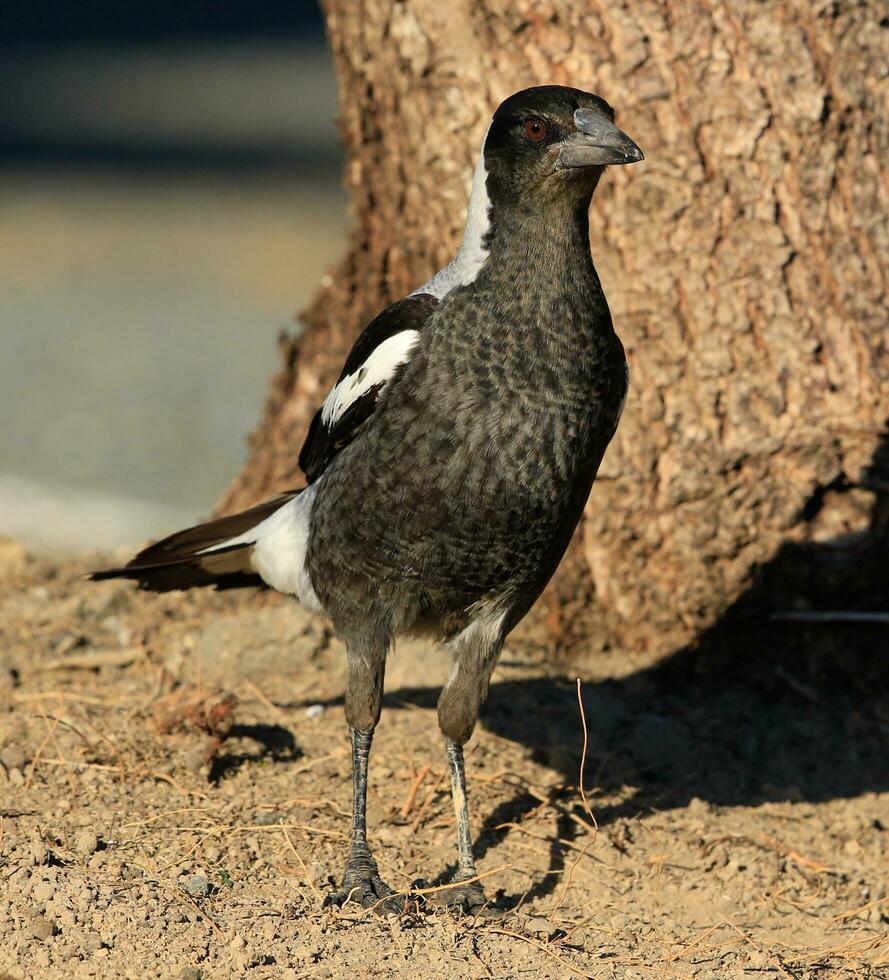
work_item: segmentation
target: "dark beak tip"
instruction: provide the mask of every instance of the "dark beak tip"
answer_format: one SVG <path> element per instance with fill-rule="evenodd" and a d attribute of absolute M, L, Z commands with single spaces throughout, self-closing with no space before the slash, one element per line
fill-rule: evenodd
<path fill-rule="evenodd" d="M 622 147 L 625 158 L 625 163 L 629 164 L 634 163 L 641 162 L 645 159 L 645 155 L 641 148 L 633 141 L 627 137 L 623 149 Z"/>

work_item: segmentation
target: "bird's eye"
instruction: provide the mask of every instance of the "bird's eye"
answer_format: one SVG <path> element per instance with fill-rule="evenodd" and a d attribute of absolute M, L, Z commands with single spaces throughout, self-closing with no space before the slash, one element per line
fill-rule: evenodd
<path fill-rule="evenodd" d="M 530 139 L 535 142 L 540 142 L 546 137 L 546 126 L 544 122 L 539 119 L 531 118 L 524 121 L 524 133 Z"/>

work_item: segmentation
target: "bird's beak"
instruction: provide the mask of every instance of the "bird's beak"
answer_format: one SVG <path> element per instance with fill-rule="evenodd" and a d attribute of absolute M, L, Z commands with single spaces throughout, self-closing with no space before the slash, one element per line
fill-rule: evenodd
<path fill-rule="evenodd" d="M 562 141 L 559 152 L 558 167 L 565 168 L 628 164 L 643 161 L 644 154 L 638 145 L 602 114 L 592 109 L 582 108 L 574 112 L 575 132 Z"/>

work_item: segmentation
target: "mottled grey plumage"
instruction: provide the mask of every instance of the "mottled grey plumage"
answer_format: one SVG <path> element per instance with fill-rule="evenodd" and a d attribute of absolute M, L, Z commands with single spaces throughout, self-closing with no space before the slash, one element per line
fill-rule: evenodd
<path fill-rule="evenodd" d="M 265 581 L 323 609 L 348 648 L 346 715 L 352 733 L 355 785 L 353 843 L 344 883 L 334 902 L 353 897 L 367 905 L 387 896 L 363 833 L 366 769 L 372 735 L 380 714 L 386 657 L 398 633 L 423 633 L 445 644 L 455 660 L 439 702 L 439 723 L 446 738 L 458 822 L 459 878 L 473 877 L 462 748 L 472 731 L 504 638 L 536 600 L 564 554 L 619 418 L 628 383 L 625 357 L 589 252 L 588 205 L 605 164 L 639 161 L 642 152 L 614 125 L 611 107 L 590 93 L 554 86 L 520 92 L 498 108 L 486 138 L 462 251 L 446 272 L 379 316 L 356 344 L 336 387 L 314 420 L 300 458 L 312 486 L 303 498 L 292 499 L 293 521 L 282 511 L 241 534 L 200 551 L 189 550 L 181 532 L 149 553 L 177 555 L 177 576 L 192 558 L 197 578 L 224 553 L 226 575 L 256 569 Z M 151 586 L 152 573 L 169 585 L 170 574 L 135 557 L 128 574 Z M 475 906 L 484 899 L 477 883 L 454 894 L 464 905 Z M 297 539 L 306 542 L 296 570 L 286 549 Z"/>

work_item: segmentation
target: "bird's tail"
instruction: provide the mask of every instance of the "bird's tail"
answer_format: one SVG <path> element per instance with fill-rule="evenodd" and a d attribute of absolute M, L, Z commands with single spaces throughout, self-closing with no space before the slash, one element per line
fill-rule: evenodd
<path fill-rule="evenodd" d="M 214 520 L 177 532 L 142 550 L 123 567 L 92 572 L 89 577 L 94 581 L 116 578 L 136 579 L 141 589 L 160 592 L 212 585 L 219 589 L 265 585 L 252 562 L 254 547 L 261 534 L 264 522 L 302 492 L 296 489 L 242 512 Z"/>

